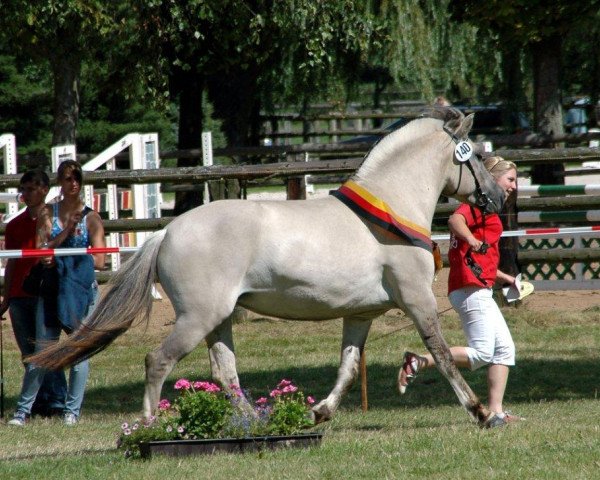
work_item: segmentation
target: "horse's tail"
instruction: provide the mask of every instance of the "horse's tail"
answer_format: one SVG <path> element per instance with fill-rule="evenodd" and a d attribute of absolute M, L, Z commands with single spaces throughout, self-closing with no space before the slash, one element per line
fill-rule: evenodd
<path fill-rule="evenodd" d="M 152 307 L 152 286 L 155 279 L 158 251 L 167 230 L 163 229 L 147 239 L 140 249 L 118 271 L 109 283 L 109 289 L 90 316 L 86 318 L 83 324 L 63 341 L 50 346 L 28 358 L 27 361 L 40 366 L 52 369 L 64 368 L 94 355 L 105 348 L 132 325 L 135 320 L 139 319 L 148 323 Z"/>

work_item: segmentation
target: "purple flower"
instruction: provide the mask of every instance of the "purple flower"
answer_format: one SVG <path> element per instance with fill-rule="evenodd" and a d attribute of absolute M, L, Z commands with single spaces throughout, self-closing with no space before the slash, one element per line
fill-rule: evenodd
<path fill-rule="evenodd" d="M 127 436 L 129 436 L 131 433 L 131 429 L 127 428 L 126 427 L 123 431 L 123 434 Z"/>
<path fill-rule="evenodd" d="M 177 430 L 180 434 L 184 432 L 185 430 L 183 426 L 179 426 Z"/>
<path fill-rule="evenodd" d="M 126 422 L 124 422 L 121 426 L 122 430 L 125 430 L 129 428 L 129 424 Z"/>
<path fill-rule="evenodd" d="M 315 403 L 315 399 L 311 396 L 308 396 L 306 399 L 307 403 L 310 405 L 314 404 Z"/>

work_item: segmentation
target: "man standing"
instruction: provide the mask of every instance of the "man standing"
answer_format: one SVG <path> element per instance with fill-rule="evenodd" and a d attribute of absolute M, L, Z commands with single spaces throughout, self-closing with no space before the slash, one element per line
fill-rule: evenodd
<path fill-rule="evenodd" d="M 39 260 L 35 258 L 9 259 L 6 265 L 4 283 L 4 296 L 0 305 L 0 317 L 8 310 L 10 314 L 14 334 L 23 359 L 34 353 L 37 298 L 27 294 L 22 289 L 22 284 L 33 265 Z M 49 178 L 43 170 L 30 170 L 24 174 L 20 180 L 19 190 L 23 201 L 27 206 L 26 210 L 7 224 L 5 235 L 5 248 L 9 250 L 16 249 L 36 249 L 36 238 L 37 218 L 39 213 L 45 204 L 45 199 L 49 189 Z M 33 411 L 44 415 L 62 414 L 65 405 L 66 387 L 65 375 L 63 371 L 48 372 L 36 400 Z"/>

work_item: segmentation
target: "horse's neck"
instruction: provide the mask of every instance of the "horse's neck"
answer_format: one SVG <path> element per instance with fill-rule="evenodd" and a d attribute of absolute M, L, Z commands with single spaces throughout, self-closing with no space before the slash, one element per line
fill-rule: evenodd
<path fill-rule="evenodd" d="M 385 159 L 381 158 L 375 159 L 376 165 L 364 165 L 354 177 L 354 181 L 365 188 L 373 195 L 387 203 L 395 213 L 425 228 L 430 227 L 442 186 L 441 178 L 443 171 L 440 154 L 434 155 L 425 154 L 422 149 L 409 148 L 395 153 L 387 154 Z"/>

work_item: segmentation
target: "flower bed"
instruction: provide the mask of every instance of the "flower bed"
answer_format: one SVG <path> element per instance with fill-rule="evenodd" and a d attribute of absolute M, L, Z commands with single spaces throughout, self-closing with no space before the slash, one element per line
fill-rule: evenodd
<path fill-rule="evenodd" d="M 188 455 L 192 453 L 213 453 L 217 451 L 243 451 L 286 446 L 306 446 L 320 442 L 321 434 L 300 435 L 313 425 L 310 415 L 310 406 L 315 402 L 311 396 L 306 397 L 290 380 L 281 380 L 276 388 L 270 391 L 269 397 L 260 397 L 251 407 L 247 402 L 251 396 L 232 384 L 227 392 L 211 382 L 180 379 L 173 386 L 179 394 L 172 404 L 167 398 L 159 402 L 157 415 L 144 421 L 140 420 L 122 424 L 118 447 L 125 451 L 126 456 L 149 457 L 153 451 L 173 455 Z"/>

